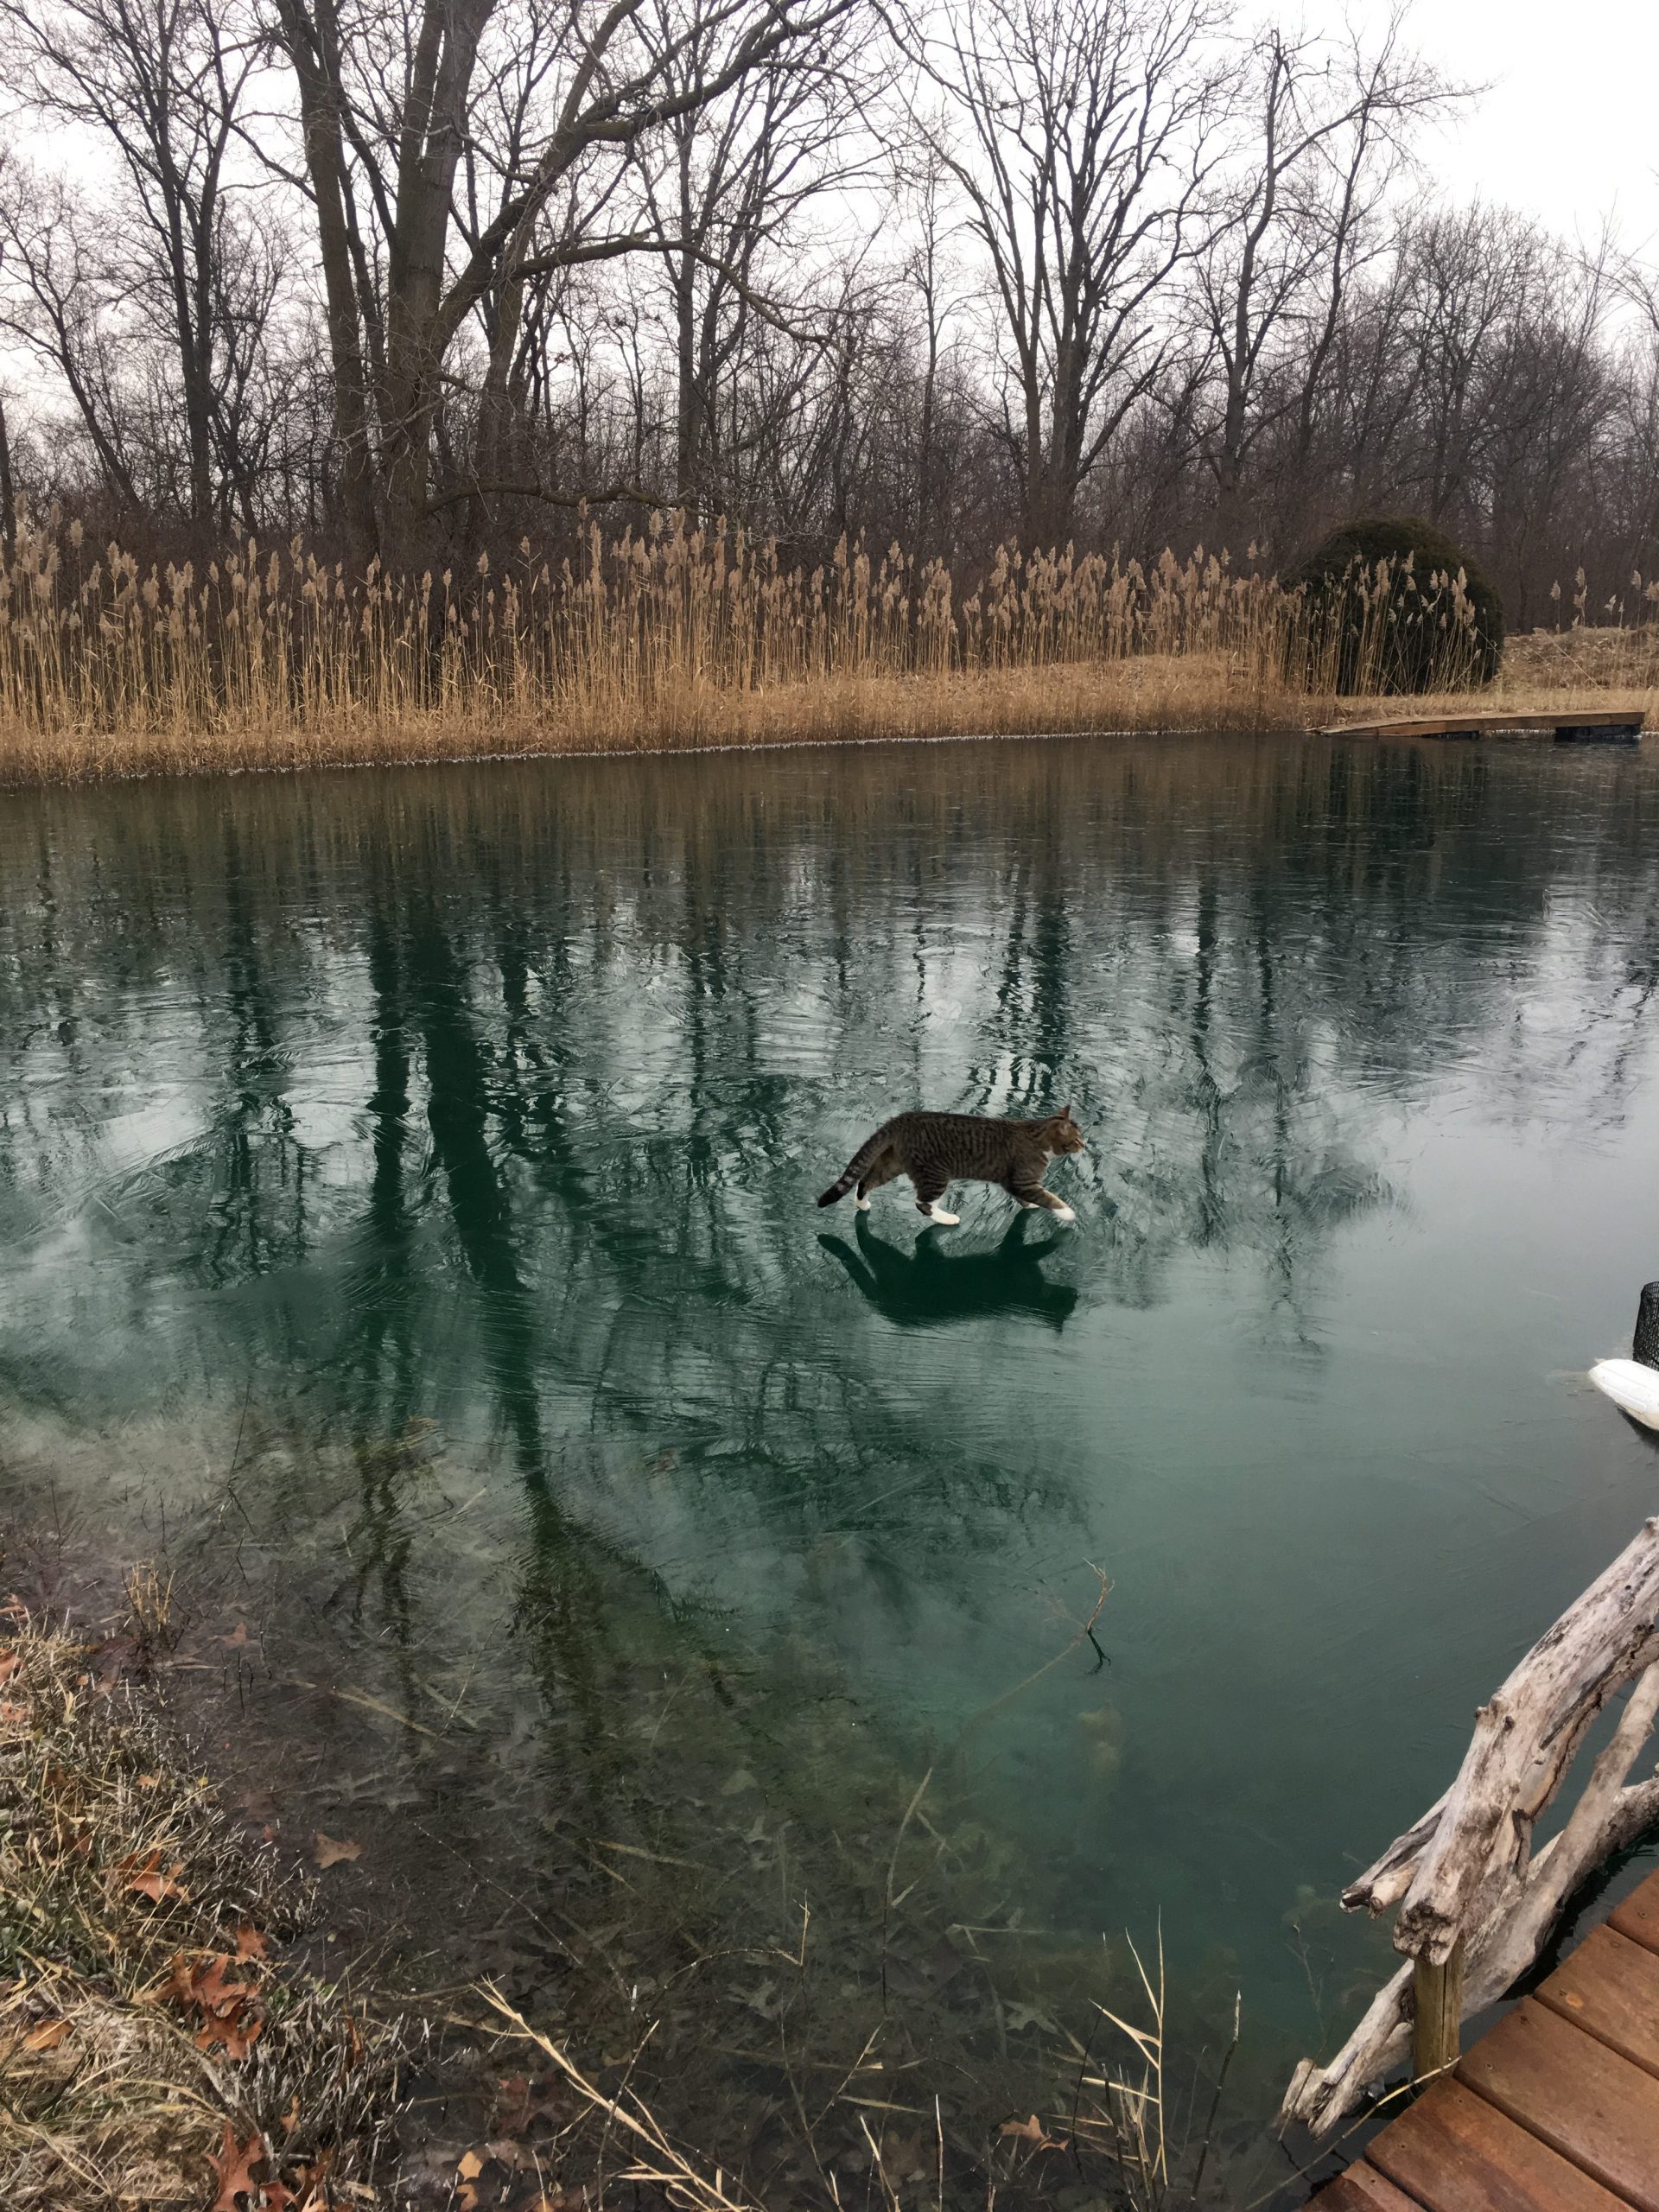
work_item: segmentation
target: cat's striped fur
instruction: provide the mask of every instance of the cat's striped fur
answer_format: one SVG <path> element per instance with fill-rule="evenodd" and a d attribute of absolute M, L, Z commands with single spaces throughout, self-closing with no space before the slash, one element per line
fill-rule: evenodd
<path fill-rule="evenodd" d="M 959 1217 L 941 1210 L 938 1202 L 953 1179 L 981 1180 L 1000 1185 L 1023 1206 L 1045 1208 L 1064 1222 L 1076 1218 L 1071 1209 L 1043 1185 L 1050 1157 L 1084 1150 L 1084 1140 L 1068 1106 L 1058 1114 L 1035 1120 L 1003 1119 L 918 1110 L 899 1115 L 880 1126 L 857 1151 L 839 1178 L 817 1201 L 822 1208 L 833 1205 L 855 1187 L 859 1208 L 868 1211 L 870 1192 L 903 1173 L 911 1176 L 918 1209 L 932 1222 L 953 1226 Z"/>

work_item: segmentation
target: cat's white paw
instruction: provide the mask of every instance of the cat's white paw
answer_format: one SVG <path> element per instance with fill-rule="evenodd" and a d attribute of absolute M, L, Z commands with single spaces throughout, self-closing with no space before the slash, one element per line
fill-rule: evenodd
<path fill-rule="evenodd" d="M 1055 1220 L 1065 1223 L 1074 1223 L 1077 1217 L 1074 1210 L 1065 1205 L 1061 1205 L 1051 1210 Z"/>
<path fill-rule="evenodd" d="M 871 1202 L 868 1197 L 856 1197 L 855 1201 L 856 1210 L 861 1212 L 868 1212 L 871 1211 Z"/>
<path fill-rule="evenodd" d="M 929 1219 L 935 1224 L 944 1226 L 952 1226 L 958 1225 L 960 1217 L 955 1214 L 945 1211 L 936 1206 L 930 1210 Z"/>

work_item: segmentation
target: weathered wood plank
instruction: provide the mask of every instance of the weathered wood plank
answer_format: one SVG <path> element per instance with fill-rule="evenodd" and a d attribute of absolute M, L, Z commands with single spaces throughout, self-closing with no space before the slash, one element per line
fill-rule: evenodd
<path fill-rule="evenodd" d="M 1626 1937 L 1654 1951 L 1659 1951 L 1659 1872 L 1654 1873 L 1614 1910 L 1608 1924 Z"/>
<path fill-rule="evenodd" d="M 1432 1827 L 1420 1822 L 1408 1854 L 1396 1846 L 1342 1894 L 1344 1905 L 1378 1913 L 1399 1901 L 1395 1947 L 1444 1961 L 1459 1934 L 1467 1934 L 1466 1914 L 1477 1891 L 1526 1854 L 1532 1823 L 1552 1798 L 1584 1735 L 1608 1700 L 1659 1656 L 1659 1517 L 1646 1522 L 1633 1541 L 1527 1653 L 1477 1718 L 1476 1729 L 1456 1782 L 1442 1801 Z"/>
<path fill-rule="evenodd" d="M 1455 2063 L 1460 2049 L 1460 2026 L 1464 2013 L 1465 1946 L 1460 1939 L 1443 1966 L 1422 1956 L 1414 1961 L 1413 1993 L 1413 2073 L 1417 2080 L 1427 2080 Z"/>
<path fill-rule="evenodd" d="M 1320 2190 L 1312 2202 L 1321 2212 L 1424 2212 L 1421 2204 L 1362 2160 Z"/>
<path fill-rule="evenodd" d="M 1542 730 L 1581 732 L 1631 730 L 1640 733 L 1645 721 L 1643 709 L 1636 708 L 1586 710 L 1569 709 L 1546 711 L 1510 712 L 1500 709 L 1473 709 L 1426 715 L 1404 714 L 1358 720 L 1326 727 L 1322 735 L 1412 736 L 1471 735 L 1511 731 Z"/>
<path fill-rule="evenodd" d="M 1370 2163 L 1429 2212 L 1624 2212 L 1622 2201 L 1497 2108 L 1453 2079 L 1437 2083 L 1373 2141 L 1366 2153 Z"/>
<path fill-rule="evenodd" d="M 1529 1998 L 1497 2025 L 1461 2062 L 1456 2078 L 1639 2212 L 1659 2212 L 1659 2082 L 1637 2066 Z"/>
<path fill-rule="evenodd" d="M 1659 2078 L 1659 1955 L 1606 1927 L 1597 1929 L 1535 1993 L 1538 2001 Z"/>

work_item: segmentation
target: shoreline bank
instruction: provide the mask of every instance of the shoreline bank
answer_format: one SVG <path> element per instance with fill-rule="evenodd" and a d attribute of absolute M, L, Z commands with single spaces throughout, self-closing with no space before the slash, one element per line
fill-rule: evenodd
<path fill-rule="evenodd" d="M 129 1569 L 125 1611 L 95 1627 L 78 1599 L 0 1604 L 0 2201 L 13 2212 L 596 2212 L 617 2185 L 637 2212 L 754 2212 L 743 2188 L 725 2188 L 666 2135 L 626 2082 L 610 2096 L 486 1978 L 429 1990 L 406 1987 L 385 1901 L 356 1866 L 364 1847 L 348 1835 L 291 1834 L 271 1791 L 234 1791 L 207 1726 L 217 1707 L 190 1696 L 190 1675 L 209 1670 L 181 1637 L 172 1577 Z"/>
<path fill-rule="evenodd" d="M 1254 729 L 1313 728 L 1331 702 L 1245 695 L 1187 664 L 1174 680 L 1149 681 L 1150 664 L 1117 663 L 934 677 L 860 677 L 747 691 L 690 685 L 677 698 L 596 700 L 502 714 L 479 700 L 461 711 L 369 721 L 349 713 L 299 726 L 34 730 L 0 723 L 0 786 L 66 785 L 206 773 L 295 772 L 315 769 L 467 764 L 542 759 L 639 758 L 872 744 L 979 741 L 1057 734 L 1169 734 L 1233 726 Z"/>
<path fill-rule="evenodd" d="M 296 2208 L 392 2202 L 378 2182 L 391 2163 L 400 2069 L 410 2039 L 397 2018 L 318 1969 L 308 1956 L 320 1918 L 315 1887 L 287 1868 L 270 1841 L 251 1840 L 194 1765 L 144 1677 L 150 1649 L 168 1637 L 168 1588 L 153 1579 L 134 1589 L 124 1633 L 94 1638 L 10 1601 L 0 1626 L 0 2196 L 15 2212 L 69 2207 Z"/>
<path fill-rule="evenodd" d="M 1194 688 L 1099 681 L 1078 668 L 1021 671 L 1006 684 L 978 675 L 849 681 L 769 692 L 714 695 L 683 717 L 647 705 L 620 721 L 613 707 L 572 716 L 559 728 L 535 718 L 518 728 L 440 716 L 366 728 L 352 721 L 308 728 L 35 732 L 0 726 L 0 791 L 180 779 L 397 767 L 503 766 L 524 761 L 600 761 L 884 746 L 971 746 L 1060 736 L 1198 736 L 1219 734 L 1300 736 L 1384 715 L 1432 715 L 1468 704 L 1471 696 L 1433 691 L 1403 702 L 1398 696 L 1292 695 L 1235 696 L 1224 688 L 1203 697 Z M 1518 716 L 1627 707 L 1659 721 L 1659 690 L 1542 681 L 1521 672 L 1477 695 L 1481 712 L 1510 712 Z"/>

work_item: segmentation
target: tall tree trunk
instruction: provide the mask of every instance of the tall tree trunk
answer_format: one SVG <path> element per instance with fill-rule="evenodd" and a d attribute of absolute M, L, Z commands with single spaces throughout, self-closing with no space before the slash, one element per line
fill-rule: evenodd
<path fill-rule="evenodd" d="M 15 556 L 16 538 L 16 513 L 14 480 L 9 433 L 3 401 L 0 401 L 0 554 L 9 564 Z"/>
<path fill-rule="evenodd" d="M 698 369 L 695 264 L 690 253 L 683 253 L 675 264 L 673 281 L 677 349 L 676 498 L 690 514 L 697 513 L 701 487 L 702 437 L 704 408 Z"/>
<path fill-rule="evenodd" d="M 302 0 L 276 0 L 282 34 L 299 89 L 304 151 L 315 201 L 330 350 L 336 435 L 340 448 L 340 495 L 349 552 L 354 564 L 365 563 L 381 546 L 375 491 L 375 460 L 346 206 L 347 186 L 339 92 L 339 53 L 332 6 L 320 3 L 315 19 L 308 17 Z"/>
<path fill-rule="evenodd" d="M 395 221 L 388 241 L 386 355 L 380 415 L 385 491 L 384 550 L 393 569 L 413 569 L 420 565 L 429 539 L 428 505 L 432 436 L 440 398 L 442 358 L 450 331 L 444 315 L 445 251 L 478 46 L 496 0 L 425 0 L 398 148 Z"/>

